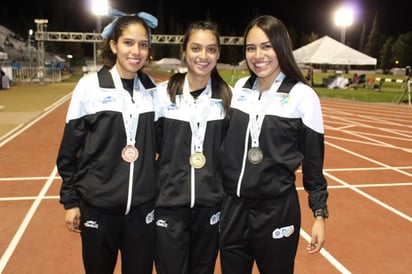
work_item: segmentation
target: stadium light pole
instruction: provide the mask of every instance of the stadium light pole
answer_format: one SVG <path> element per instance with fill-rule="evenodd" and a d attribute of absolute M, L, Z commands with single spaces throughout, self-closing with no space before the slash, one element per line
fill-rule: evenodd
<path fill-rule="evenodd" d="M 28 33 L 28 45 L 27 43 L 28 49 L 29 65 L 30 69 L 32 65 L 32 59 L 31 44 L 31 38 L 33 34 L 33 29 L 30 29 Z"/>
<path fill-rule="evenodd" d="M 101 27 L 102 29 L 101 22 L 101 17 L 105 15 L 107 15 L 109 7 L 108 0 L 93 0 L 91 9 L 93 13 L 96 17 L 96 31 L 97 33 L 101 33 Z M 96 42 L 93 42 L 93 46 L 94 64 L 94 70 L 96 70 L 97 62 L 97 49 Z"/>
<path fill-rule="evenodd" d="M 338 8 L 335 13 L 335 25 L 341 28 L 341 34 L 340 39 L 343 44 L 346 44 L 346 28 L 351 25 L 352 25 L 353 21 L 353 11 L 352 9 L 348 7 L 343 6 L 339 8 Z"/>

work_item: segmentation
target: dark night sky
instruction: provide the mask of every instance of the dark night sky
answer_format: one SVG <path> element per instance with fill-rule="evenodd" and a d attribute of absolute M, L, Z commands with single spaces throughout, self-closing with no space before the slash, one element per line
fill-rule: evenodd
<path fill-rule="evenodd" d="M 412 31 L 411 11 L 405 5 L 403 0 L 355 0 L 348 1 L 336 0 L 288 0 L 284 1 L 266 0 L 252 0 L 246 5 L 242 5 L 240 0 L 209 0 L 205 1 L 173 0 L 108 0 L 112 7 L 129 13 L 141 11 L 147 11 L 159 17 L 159 27 L 154 34 L 182 34 L 182 31 L 175 30 L 165 31 L 166 27 L 172 25 L 172 20 L 184 28 L 189 21 L 208 18 L 219 23 L 222 35 L 230 35 L 241 36 L 248 21 L 258 14 L 271 14 L 281 19 L 289 29 L 294 31 L 298 34 L 315 32 L 321 36 L 328 35 L 338 40 L 340 36 L 340 29 L 334 25 L 333 12 L 341 2 L 350 2 L 357 6 L 357 12 L 352 26 L 347 29 L 346 38 L 349 43 L 358 44 L 362 27 L 365 26 L 368 34 L 371 27 L 374 16 L 377 12 L 380 32 L 388 36 L 396 36 L 401 33 Z M 96 28 L 96 18 L 90 11 L 90 0 L 19 0 L 20 9 L 17 9 L 11 0 L 2 5 L 0 12 L 0 24 L 4 25 L 13 31 L 21 34 L 24 38 L 29 28 L 35 29 L 34 18 L 40 18 L 49 19 L 48 31 L 91 32 Z M 108 23 L 110 19 L 103 19 L 103 26 Z M 159 11 L 163 9 L 163 16 Z"/>

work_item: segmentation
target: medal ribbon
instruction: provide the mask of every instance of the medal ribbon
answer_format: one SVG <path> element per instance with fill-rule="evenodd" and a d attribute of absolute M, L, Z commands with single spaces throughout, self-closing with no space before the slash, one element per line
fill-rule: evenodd
<path fill-rule="evenodd" d="M 135 146 L 135 136 L 137 131 L 138 125 L 139 114 L 138 107 L 135 96 L 139 88 L 139 80 L 136 73 L 134 80 L 134 83 L 132 99 L 128 103 L 126 99 L 130 96 L 129 92 L 124 89 L 118 72 L 115 65 L 111 70 L 112 78 L 113 78 L 116 90 L 120 92 L 120 96 L 122 104 L 121 108 L 127 141 L 127 145 Z M 131 207 L 132 193 L 133 182 L 134 172 L 134 162 L 131 162 L 129 171 L 128 194 L 127 203 L 125 213 L 126 216 L 129 212 Z"/>
<path fill-rule="evenodd" d="M 276 93 L 281 83 L 281 79 L 276 79 L 269 90 L 267 91 L 268 95 L 261 97 L 263 102 L 261 104 L 259 98 L 254 99 L 254 106 L 249 114 L 249 125 L 250 133 L 252 144 L 251 143 L 252 148 L 259 148 L 259 138 L 264 117 L 265 117 L 266 111 L 271 101 L 272 94 Z M 254 90 L 258 90 L 258 81 L 256 80 L 253 87 Z M 262 107 L 256 107 L 260 105 Z"/>
<path fill-rule="evenodd" d="M 137 131 L 139 115 L 138 106 L 135 99 L 135 95 L 139 89 L 139 80 L 136 73 L 135 75 L 133 92 L 132 101 L 129 103 L 127 103 L 127 97 L 129 96 L 129 92 L 123 88 L 123 85 L 121 81 L 120 77 L 116 68 L 116 66 L 114 66 L 111 71 L 115 86 L 116 90 L 120 91 L 122 93 L 120 94 L 122 105 L 122 113 L 125 130 L 126 135 L 127 139 L 127 145 L 135 145 L 135 136 Z"/>
<path fill-rule="evenodd" d="M 211 100 L 211 80 L 209 79 L 206 89 L 201 93 L 197 99 L 195 99 L 190 95 L 189 86 L 188 80 L 186 76 L 183 88 L 183 98 L 188 104 L 191 111 L 190 121 L 190 125 L 192 133 L 192 151 L 203 153 L 203 146 L 205 135 L 207 122 L 207 118 L 210 110 Z"/>

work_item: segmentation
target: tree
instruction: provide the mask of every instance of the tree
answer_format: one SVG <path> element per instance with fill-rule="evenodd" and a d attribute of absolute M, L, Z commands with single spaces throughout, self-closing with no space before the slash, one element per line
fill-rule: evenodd
<path fill-rule="evenodd" d="M 359 50 L 362 52 L 364 52 L 365 48 L 366 32 L 366 24 L 363 24 L 362 26 L 361 37 L 360 35 L 359 46 Z"/>
<path fill-rule="evenodd" d="M 381 46 L 382 45 L 384 40 L 384 36 L 379 32 L 378 15 L 376 11 L 373 21 L 372 27 L 367 39 L 367 42 L 365 46 L 364 53 L 370 56 L 377 58 L 379 55 L 380 50 Z"/>
<path fill-rule="evenodd" d="M 391 36 L 392 37 L 387 38 L 381 50 L 380 49 L 379 64 L 379 68 L 381 68 L 385 71 L 389 69 L 393 66 L 392 53 L 392 47 L 395 41 L 395 38 Z"/>
<path fill-rule="evenodd" d="M 394 43 L 392 47 L 393 61 L 398 61 L 399 66 L 402 67 L 411 66 L 412 64 L 412 32 L 407 32 L 409 33 L 400 34 L 397 39 Z"/>

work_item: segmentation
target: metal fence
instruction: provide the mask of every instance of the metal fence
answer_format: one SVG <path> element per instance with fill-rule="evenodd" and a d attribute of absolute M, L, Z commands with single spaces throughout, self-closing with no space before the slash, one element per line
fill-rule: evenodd
<path fill-rule="evenodd" d="M 3 69 L 6 73 L 10 80 L 12 84 L 33 84 L 37 83 L 39 84 L 50 83 L 61 82 L 62 78 L 62 73 L 60 68 L 44 67 L 21 67 L 17 68 L 13 67 L 7 68 L 3 67 Z"/>

